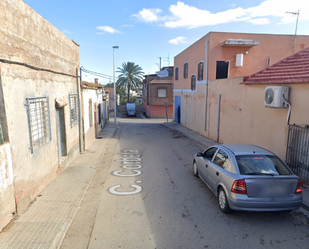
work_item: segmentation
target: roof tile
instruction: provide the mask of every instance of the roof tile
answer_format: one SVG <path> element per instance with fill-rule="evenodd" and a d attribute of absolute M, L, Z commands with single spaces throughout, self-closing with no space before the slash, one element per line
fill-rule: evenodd
<path fill-rule="evenodd" d="M 309 47 L 305 49 L 278 62 L 273 65 L 258 72 L 249 76 L 244 77 L 242 84 L 271 84 L 280 83 L 284 84 L 293 83 L 309 83 Z"/>

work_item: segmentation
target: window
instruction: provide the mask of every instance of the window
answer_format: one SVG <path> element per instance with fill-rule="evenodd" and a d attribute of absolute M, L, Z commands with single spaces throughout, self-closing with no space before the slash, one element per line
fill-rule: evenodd
<path fill-rule="evenodd" d="M 48 97 L 38 97 L 36 98 L 26 98 L 26 104 L 28 119 L 30 146 L 31 153 L 40 148 L 51 140 L 51 134 L 49 104 Z"/>
<path fill-rule="evenodd" d="M 291 172 L 279 158 L 275 156 L 259 155 L 247 155 L 243 156 L 236 156 L 237 163 L 239 168 L 240 174 L 245 175 L 289 175 L 293 174 Z"/>
<path fill-rule="evenodd" d="M 184 78 L 188 78 L 188 64 L 187 61 L 184 65 Z"/>
<path fill-rule="evenodd" d="M 167 95 L 166 90 L 167 89 L 158 89 L 158 98 L 166 98 Z"/>
<path fill-rule="evenodd" d="M 77 125 L 78 121 L 78 95 L 76 94 L 69 94 L 69 98 L 70 114 L 70 124 L 71 128 Z"/>
<path fill-rule="evenodd" d="M 194 90 L 192 91 L 196 90 L 196 75 L 192 75 L 191 78 L 191 90 Z"/>
<path fill-rule="evenodd" d="M 179 78 L 179 69 L 180 68 L 176 67 L 175 72 L 175 80 L 178 80 Z"/>
<path fill-rule="evenodd" d="M 221 61 L 217 61 L 216 75 L 216 79 L 223 79 L 228 78 L 228 72 L 229 66 L 229 62 Z"/>
<path fill-rule="evenodd" d="M 225 169 L 227 166 L 229 162 L 228 156 L 226 152 L 220 149 L 216 156 L 215 157 L 213 162 L 217 165 Z"/>
<path fill-rule="evenodd" d="M 200 62 L 198 65 L 198 80 L 200 80 L 198 81 L 203 80 L 203 76 L 204 62 Z"/>
<path fill-rule="evenodd" d="M 213 157 L 217 150 L 218 149 L 214 147 L 209 149 L 203 153 L 203 157 L 210 161 L 211 161 Z"/>

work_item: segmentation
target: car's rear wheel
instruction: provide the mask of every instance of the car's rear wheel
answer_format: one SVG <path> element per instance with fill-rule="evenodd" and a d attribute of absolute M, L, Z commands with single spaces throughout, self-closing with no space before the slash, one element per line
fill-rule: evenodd
<path fill-rule="evenodd" d="M 194 161 L 193 164 L 193 175 L 197 177 L 198 177 L 198 170 L 196 161 Z"/>
<path fill-rule="evenodd" d="M 232 211 L 229 206 L 227 198 L 224 190 L 222 189 L 224 188 L 220 188 L 218 196 L 218 202 L 220 210 L 224 213 L 226 213 L 226 214 L 231 212 Z"/>

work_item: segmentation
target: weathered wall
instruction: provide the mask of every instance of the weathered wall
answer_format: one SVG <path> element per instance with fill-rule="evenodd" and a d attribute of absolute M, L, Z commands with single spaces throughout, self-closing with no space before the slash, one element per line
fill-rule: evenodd
<path fill-rule="evenodd" d="M 178 93 L 181 97 L 181 124 L 186 127 L 215 141 L 217 140 L 219 127 L 219 143 L 241 143 L 258 145 L 270 150 L 277 154 L 284 160 L 285 159 L 288 131 L 288 126 L 286 122 L 288 113 L 288 109 L 282 109 L 264 108 L 265 89 L 267 85 L 248 85 L 238 84 L 243 81 L 241 76 L 240 78 L 217 80 L 213 80 L 209 82 L 208 90 L 207 117 L 206 132 L 205 129 L 205 89 L 206 85 L 198 84 L 196 93 Z M 290 123 L 303 124 L 309 124 L 309 116 L 303 114 L 307 112 L 309 89 L 309 84 L 284 84 L 290 87 L 289 99 L 292 105 L 292 109 Z M 221 93 L 220 123 L 218 128 L 218 97 Z"/>
<path fill-rule="evenodd" d="M 10 61 L 24 63 L 20 65 L 8 63 L 4 61 L 0 62 L 3 93 L 7 118 L 8 134 L 8 142 L 11 147 L 13 170 L 13 177 L 15 184 L 15 195 L 18 213 L 23 212 L 40 191 L 56 176 L 60 162 L 59 162 L 55 99 L 62 98 L 68 101 L 68 93 L 77 93 L 76 70 L 79 66 L 79 53 L 78 46 L 35 12 L 21 0 L 1 0 L 0 5 L 0 18 L 1 22 L 0 31 L 0 58 Z M 25 101 L 26 97 L 41 97 L 46 95 L 49 99 L 50 116 L 52 140 L 31 154 L 30 149 L 28 122 Z M 78 125 L 70 128 L 70 109 L 68 105 L 64 107 L 66 136 L 67 160 L 72 161 L 79 153 L 79 138 Z M 28 68 L 27 65 L 71 75 L 70 76 Z M 11 202 L 12 195 L 0 198 L 1 203 Z M 4 214 L 8 218 L 14 210 L 10 210 Z M 8 190 L 2 186 L 3 190 Z"/>
<path fill-rule="evenodd" d="M 15 210 L 14 185 L 12 157 L 10 145 L 9 143 L 5 143 L 2 145 L 0 145 L 0 230 L 9 223 L 9 222 L 12 217 L 11 215 Z"/>

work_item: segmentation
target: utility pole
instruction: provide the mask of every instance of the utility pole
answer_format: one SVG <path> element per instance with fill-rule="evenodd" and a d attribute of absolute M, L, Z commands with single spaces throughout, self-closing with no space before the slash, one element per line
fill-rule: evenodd
<path fill-rule="evenodd" d="M 298 20 L 300 12 L 300 10 L 297 11 L 299 12 L 286 12 L 286 13 L 294 15 L 292 16 L 296 15 L 297 17 L 296 24 L 295 33 L 293 47 L 293 55 L 295 52 L 295 46 L 297 31 L 298 24 Z"/>
<path fill-rule="evenodd" d="M 159 58 L 159 72 L 161 69 L 161 57 L 157 57 Z"/>

